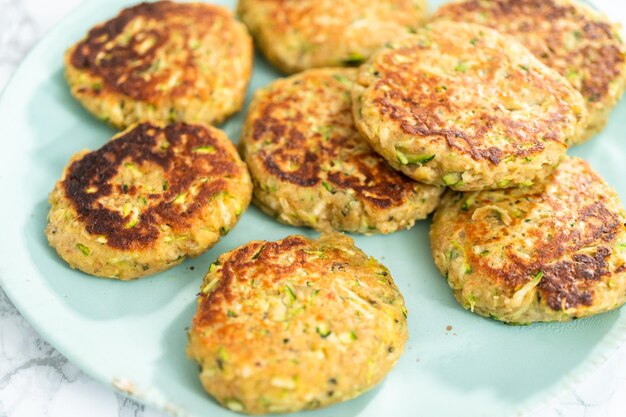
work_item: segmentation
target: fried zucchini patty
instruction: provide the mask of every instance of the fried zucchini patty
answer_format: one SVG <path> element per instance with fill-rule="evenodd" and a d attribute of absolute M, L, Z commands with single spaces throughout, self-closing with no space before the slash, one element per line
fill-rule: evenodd
<path fill-rule="evenodd" d="M 461 305 L 479 314 L 512 323 L 526 323 L 540 321 L 562 321 L 589 316 L 617 308 L 626 301 L 626 213 L 616 193 L 580 158 L 567 158 L 546 182 L 527 189 L 514 189 L 466 193 L 448 192 L 435 214 L 430 233 L 433 257 L 440 272 L 446 276 L 456 298 Z"/>
<path fill-rule="evenodd" d="M 220 403 L 231 410 L 252 414 L 287 412 L 317 408 L 352 398 L 371 388 L 383 379 L 401 356 L 407 337 L 406 311 L 403 299 L 387 268 L 355 247 L 351 238 L 338 234 L 330 234 L 313 241 L 301 236 L 291 236 L 276 242 L 254 241 L 220 256 L 217 262 L 211 265 L 202 285 L 197 310 L 189 335 L 188 355 L 200 365 L 200 379 L 206 391 Z"/>
<path fill-rule="evenodd" d="M 352 91 L 355 123 L 366 139 L 393 167 L 420 182 L 464 191 L 527 186 L 548 176 L 563 158 L 568 146 L 586 125 L 586 109 L 581 95 L 563 77 L 543 64 L 524 47 L 512 38 L 480 25 L 438 21 L 421 29 L 415 34 L 390 43 L 359 69 L 355 86 Z"/>
<path fill-rule="evenodd" d="M 152 120 L 164 122 L 182 121 L 192 123 L 198 122 L 210 124 L 219 123 L 242 107 L 252 68 L 252 41 L 243 24 L 234 20 L 231 12 L 221 7 L 200 3 L 179 3 L 162 1 L 151 3 L 144 3 L 122 10 L 118 16 L 96 26 L 80 41 L 66 52 L 65 61 L 66 77 L 73 95 L 94 115 L 119 128 L 124 128 L 134 123 Z"/>
<path fill-rule="evenodd" d="M 247 208 L 251 198 L 252 186 L 247 169 L 239 157 L 235 148 L 222 131 L 212 127 L 179 123 L 167 125 L 145 123 L 126 129 L 101 148 L 93 152 L 83 151 L 74 155 L 49 197 L 50 209 L 46 231 L 49 243 L 70 266 L 96 276 L 126 280 L 156 273 L 174 266 L 189 256 L 199 255 L 212 246 L 235 225 L 239 217 Z"/>

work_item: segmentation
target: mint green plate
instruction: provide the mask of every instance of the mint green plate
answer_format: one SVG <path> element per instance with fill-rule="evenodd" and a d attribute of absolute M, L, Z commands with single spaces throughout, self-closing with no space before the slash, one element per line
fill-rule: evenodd
<path fill-rule="evenodd" d="M 0 207 L 0 284 L 24 316 L 51 344 L 89 374 L 139 400 L 182 416 L 230 416 L 204 393 L 197 378 L 197 367 L 185 357 L 186 333 L 196 306 L 195 297 L 207 266 L 222 253 L 253 239 L 276 240 L 294 232 L 315 236 L 311 231 L 280 225 L 253 207 L 245 214 L 237 227 L 211 251 L 157 276 L 127 283 L 98 279 L 70 269 L 48 245 L 44 233 L 48 209 L 47 196 L 71 155 L 82 148 L 95 149 L 104 144 L 114 131 L 88 115 L 70 95 L 62 73 L 62 57 L 65 49 L 81 37 L 90 26 L 115 14 L 128 1 L 88 1 L 44 39 L 25 60 L 0 99 L 0 136 L 4 144 L 0 159 L 0 189 L 3 197 Z M 512 327 L 473 315 L 457 305 L 444 279 L 439 276 L 430 257 L 427 220 L 413 229 L 387 236 L 355 237 L 359 247 L 388 265 L 408 304 L 410 338 L 406 351 L 394 370 L 379 387 L 354 400 L 316 412 L 307 412 L 306 416 L 446 416 L 459 417 L 517 415 L 540 404 L 583 377 L 615 351 L 626 333 L 626 309 L 571 323 Z M 612 115 L 609 125 L 599 136 L 571 152 L 587 159 L 626 200 L 626 183 L 624 179 L 626 102 L 622 102 Z M 258 56 L 250 93 L 278 75 Z M 238 139 L 242 117 L 241 113 L 223 126 L 231 138 Z M 234 1 L 217 1 L 232 6 Z"/>

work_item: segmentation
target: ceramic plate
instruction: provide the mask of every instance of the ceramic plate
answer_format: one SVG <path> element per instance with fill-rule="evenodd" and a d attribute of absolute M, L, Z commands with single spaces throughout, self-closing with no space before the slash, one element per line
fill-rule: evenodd
<path fill-rule="evenodd" d="M 183 416 L 227 416 L 232 414 L 216 405 L 203 391 L 197 377 L 197 366 L 185 357 L 186 332 L 196 307 L 195 296 L 208 265 L 220 255 L 252 239 L 276 240 L 297 232 L 315 236 L 311 231 L 280 225 L 252 206 L 235 229 L 212 250 L 165 273 L 133 282 L 120 282 L 94 278 L 70 269 L 48 245 L 44 233 L 48 208 L 47 196 L 71 155 L 82 148 L 97 149 L 115 132 L 85 112 L 71 97 L 63 76 L 62 57 L 65 49 L 80 38 L 90 26 L 115 14 L 127 1 L 89 1 L 44 38 L 23 63 L 7 87 L 0 102 L 0 136 L 4 146 L 0 156 L 0 231 L 0 274 L 2 287 L 24 316 L 56 348 L 92 376 L 123 391 L 134 398 Z M 444 279 L 438 275 L 431 259 L 428 237 L 429 222 L 421 222 L 414 229 L 387 236 L 355 236 L 357 246 L 386 263 L 405 297 L 409 311 L 410 339 L 402 359 L 381 385 L 357 399 L 316 412 L 307 412 L 305 416 L 415 416 L 501 416 L 528 411 L 587 373 L 615 351 L 626 332 L 626 309 L 571 323 L 513 327 L 473 315 L 457 305 Z M 626 118 L 626 101 L 622 101 L 602 134 L 570 153 L 586 158 L 626 200 L 626 182 L 623 177 L 625 156 L 623 122 Z M 257 57 L 250 93 L 279 75 Z M 240 136 L 241 113 L 222 126 L 233 140 Z M 233 7 L 234 1 L 215 1 Z"/>

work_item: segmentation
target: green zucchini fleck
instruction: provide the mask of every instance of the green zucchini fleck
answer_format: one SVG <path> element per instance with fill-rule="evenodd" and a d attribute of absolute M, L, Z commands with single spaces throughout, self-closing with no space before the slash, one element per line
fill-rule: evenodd
<path fill-rule="evenodd" d="M 89 256 L 91 252 L 89 248 L 83 244 L 81 243 L 77 243 L 76 246 L 76 248 L 80 250 L 85 256 Z"/>
<path fill-rule="evenodd" d="M 311 250 L 303 249 L 303 252 L 310 255 L 317 255 L 318 257 L 323 259 L 325 256 L 323 251 L 319 250 Z"/>
<path fill-rule="evenodd" d="M 457 72 L 465 73 L 469 68 L 469 66 L 464 62 L 460 62 L 454 67 L 454 71 Z"/>
<path fill-rule="evenodd" d="M 417 165 L 421 165 L 426 163 L 434 159 L 436 155 L 418 155 L 408 154 L 400 150 L 396 150 L 396 155 L 399 162 L 404 165 L 412 164 Z"/>
<path fill-rule="evenodd" d="M 334 74 L 333 77 L 335 80 L 339 82 L 348 86 L 351 86 L 352 84 L 348 78 L 342 75 L 338 74 Z"/>
<path fill-rule="evenodd" d="M 258 258 L 265 247 L 265 244 L 263 244 L 260 248 L 257 253 L 254 254 L 252 258 L 253 260 Z"/>
<path fill-rule="evenodd" d="M 337 191 L 332 185 L 325 181 L 322 181 L 322 184 L 325 189 L 332 194 L 335 194 Z"/>
<path fill-rule="evenodd" d="M 139 216 L 134 216 L 125 226 L 125 228 L 132 228 L 136 226 L 138 224 L 139 220 Z"/>
<path fill-rule="evenodd" d="M 469 304 L 470 311 L 474 312 L 474 308 L 477 300 L 475 295 L 472 292 L 467 299 L 467 300 Z"/>
<path fill-rule="evenodd" d="M 512 181 L 509 179 L 503 179 L 497 182 L 497 186 L 503 188 L 507 186 Z"/>
<path fill-rule="evenodd" d="M 285 291 L 291 301 L 295 301 L 296 299 L 296 295 L 292 288 L 289 285 L 285 285 Z"/>
<path fill-rule="evenodd" d="M 216 287 L 220 280 L 218 279 L 220 278 L 214 278 L 201 289 L 201 292 L 204 294 L 208 294 Z"/>
<path fill-rule="evenodd" d="M 342 61 L 343 64 L 349 66 L 357 66 L 361 64 L 365 59 L 366 58 L 363 54 L 357 53 L 350 53 L 348 57 Z"/>
<path fill-rule="evenodd" d="M 217 351 L 217 358 L 223 361 L 227 361 L 229 358 L 229 356 L 227 350 L 222 346 L 220 346 Z"/>
<path fill-rule="evenodd" d="M 319 128 L 317 133 L 321 134 L 325 141 L 329 141 L 332 133 L 334 131 L 335 127 L 331 125 L 327 125 L 329 126 L 323 126 Z"/>
<path fill-rule="evenodd" d="M 194 148 L 193 151 L 194 153 L 205 154 L 214 154 L 216 151 L 215 147 L 208 145 L 210 146 L 206 146 L 198 147 Z"/>
<path fill-rule="evenodd" d="M 224 400 L 224 405 L 229 409 L 232 411 L 237 412 L 243 412 L 245 408 L 244 404 L 242 402 L 235 398 L 229 398 Z"/>
<path fill-rule="evenodd" d="M 181 204 L 182 204 L 185 202 L 186 198 L 186 193 L 179 193 L 172 201 L 172 203 Z"/>
<path fill-rule="evenodd" d="M 442 178 L 445 185 L 449 186 L 453 186 L 461 182 L 461 173 L 456 172 L 452 172 L 445 175 Z"/>
<path fill-rule="evenodd" d="M 168 120 L 169 122 L 173 122 L 176 121 L 177 117 L 177 113 L 175 109 L 174 108 L 170 108 L 168 112 Z M 165 148 L 161 147 L 163 148 L 161 149 L 167 149 Z"/>
<path fill-rule="evenodd" d="M 316 332 L 323 338 L 327 338 L 332 332 L 329 327 L 328 324 L 323 323 L 316 327 Z"/>
<path fill-rule="evenodd" d="M 468 211 L 470 207 L 474 204 L 476 199 L 474 194 L 472 194 L 464 201 L 461 207 L 462 210 L 464 211 Z"/>

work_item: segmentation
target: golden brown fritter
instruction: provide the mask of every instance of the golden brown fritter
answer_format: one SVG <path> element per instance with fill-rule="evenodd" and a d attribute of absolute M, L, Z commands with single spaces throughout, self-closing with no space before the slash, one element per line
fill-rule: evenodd
<path fill-rule="evenodd" d="M 252 42 L 244 25 L 234 20 L 231 12 L 221 7 L 200 3 L 179 3 L 161 1 L 152 3 L 144 3 L 122 10 L 118 16 L 91 29 L 86 37 L 68 50 L 65 57 L 66 75 L 73 95 L 93 114 L 117 127 L 126 127 L 134 123 L 148 120 L 198 122 L 217 124 L 242 107 L 252 67 Z"/>
<path fill-rule="evenodd" d="M 235 225 L 239 217 L 248 206 L 251 198 L 252 186 L 249 175 L 234 146 L 220 130 L 204 125 L 144 123 L 130 128 L 116 136 L 100 149 L 92 152 L 84 151 L 74 155 L 49 198 L 51 208 L 46 232 L 49 242 L 70 265 L 92 275 L 110 278 L 130 279 L 153 274 L 172 267 L 181 262 L 185 257 L 198 255 L 212 246 Z"/>
<path fill-rule="evenodd" d="M 424 22 L 427 13 L 426 0 L 356 0 L 346 1 L 324 0 L 238 0 L 238 14 L 255 38 L 257 44 L 269 61 L 286 73 L 292 73 L 316 67 L 359 65 L 387 41 L 415 31 Z"/>
<path fill-rule="evenodd" d="M 621 97 L 626 86 L 626 46 L 621 38 L 619 25 L 611 23 L 605 16 L 577 1 L 565 0 L 466 0 L 444 5 L 434 14 L 433 19 L 478 23 L 511 35 L 523 44 L 545 64 L 562 74 L 584 96 L 589 114 L 588 126 L 575 141 L 577 143 L 585 140 L 603 128 L 612 109 Z"/>
<path fill-rule="evenodd" d="M 338 234 L 324 235 L 318 240 L 310 240 L 302 236 L 290 236 L 277 242 L 254 241 L 220 256 L 217 262 L 211 265 L 202 285 L 197 310 L 189 336 L 188 355 L 200 364 L 200 379 L 205 389 L 221 404 L 232 410 L 252 414 L 286 412 L 317 408 L 352 398 L 373 387 L 390 371 L 402 353 L 407 337 L 406 312 L 403 299 L 387 268 L 355 247 L 351 238 Z"/>
<path fill-rule="evenodd" d="M 626 300 L 626 213 L 615 191 L 598 176 L 585 161 L 577 158 L 567 158 L 546 182 L 527 189 L 515 189 L 466 193 L 450 192 L 446 194 L 434 217 L 430 235 L 434 260 L 441 273 L 445 275 L 459 303 L 477 313 L 507 322 L 524 323 L 539 321 L 561 321 L 588 316 L 608 311 L 621 306 Z"/>
<path fill-rule="evenodd" d="M 350 90 L 354 82 L 356 69 L 311 69 L 285 79 L 278 80 L 257 93 L 249 110 L 241 140 L 255 186 L 255 202 L 267 213 L 288 224 L 309 226 L 322 231 L 339 230 L 362 233 L 388 233 L 412 227 L 416 220 L 424 218 L 435 209 L 443 190 L 437 187 L 420 184 L 392 169 L 368 144 L 357 131 L 352 118 Z"/>
<path fill-rule="evenodd" d="M 567 147 L 585 125 L 586 111 L 582 97 L 565 79 L 541 63 L 525 48 L 511 38 L 480 25 L 438 21 L 421 29 L 415 34 L 390 43 L 359 69 L 353 92 L 354 117 L 357 127 L 374 148 L 395 168 L 418 181 L 464 191 L 528 185 L 549 175 L 564 156 Z"/>

